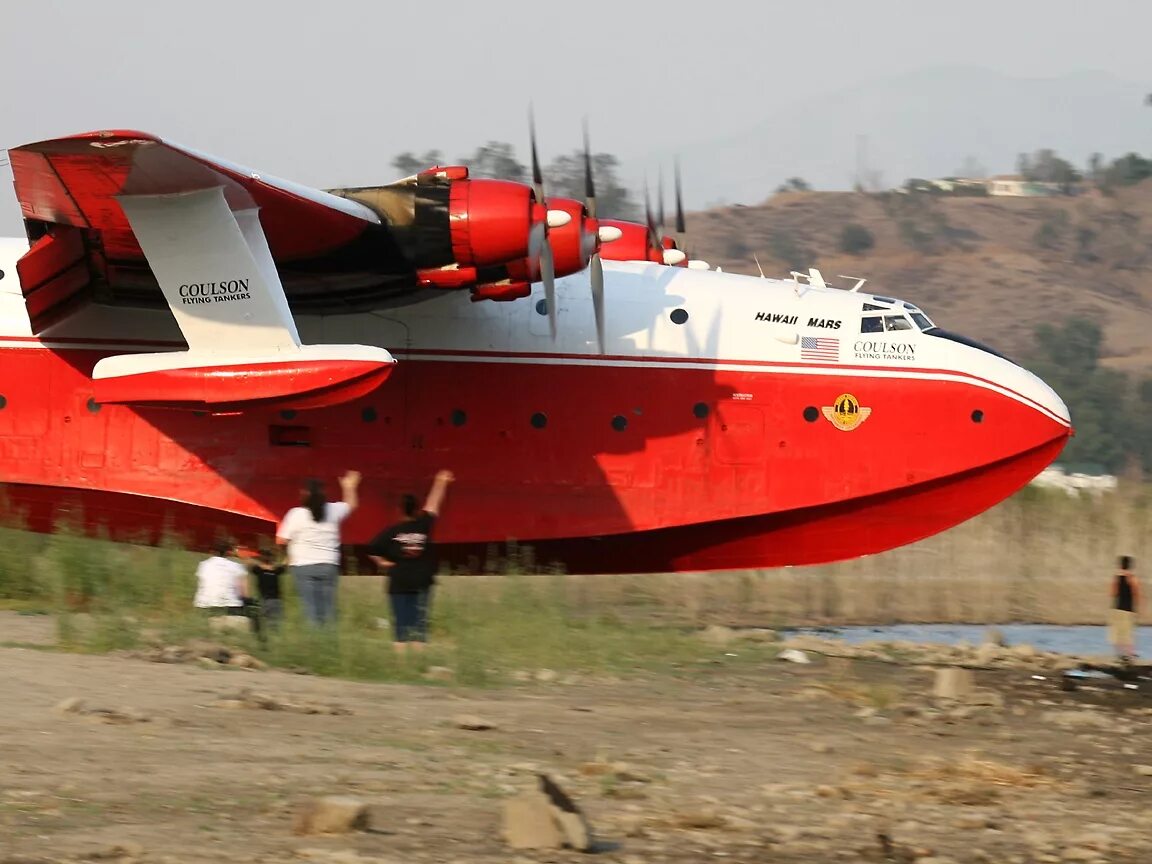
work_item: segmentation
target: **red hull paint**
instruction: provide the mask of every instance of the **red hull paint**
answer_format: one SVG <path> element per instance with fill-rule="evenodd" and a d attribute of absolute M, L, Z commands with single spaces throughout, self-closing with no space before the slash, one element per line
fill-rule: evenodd
<path fill-rule="evenodd" d="M 117 536 L 153 534 L 166 519 L 200 545 L 222 529 L 251 541 L 295 502 L 303 476 L 333 477 L 348 467 L 364 471 L 363 504 L 347 525 L 346 540 L 361 544 L 392 517 L 392 502 L 403 491 L 423 492 L 436 468 L 452 468 L 457 475 L 439 535 L 447 554 L 459 560 L 511 537 L 537 547 L 539 558 L 560 560 L 575 572 L 756 567 L 829 561 L 876 552 L 930 535 L 976 514 L 1015 491 L 1059 454 L 1069 430 L 1027 404 L 969 382 L 867 376 L 867 370 L 765 367 L 748 371 L 696 368 L 651 357 L 616 366 L 555 364 L 521 357 L 403 359 L 382 387 L 352 403 L 298 414 L 259 410 L 228 418 L 111 406 L 93 412 L 90 372 L 101 351 L 8 349 L 3 352 L 5 409 L 0 410 L 0 468 L 13 504 L 26 507 L 35 528 L 50 526 L 52 506 L 75 499 L 90 523 L 106 523 Z M 872 412 L 852 431 L 840 431 L 823 414 L 845 392 Z"/>

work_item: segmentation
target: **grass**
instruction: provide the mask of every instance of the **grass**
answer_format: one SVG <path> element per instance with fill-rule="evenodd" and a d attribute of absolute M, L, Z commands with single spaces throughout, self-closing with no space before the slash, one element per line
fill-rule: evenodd
<path fill-rule="evenodd" d="M 263 647 L 251 635 L 213 635 L 205 617 L 191 607 L 198 557 L 170 543 L 155 549 L 82 536 L 65 523 L 50 535 L 40 536 L 15 528 L 0 528 L 0 548 L 22 550 L 19 560 L 13 555 L 0 556 L 0 601 L 13 608 L 52 614 L 59 649 L 93 653 L 138 649 L 150 643 L 177 644 L 207 637 L 250 652 L 273 666 L 350 679 L 420 682 L 430 666 L 449 666 L 453 682 L 481 687 L 508 682 L 517 671 L 530 678 L 545 668 L 560 676 L 591 674 L 627 675 L 637 671 L 669 671 L 695 667 L 724 653 L 674 625 L 630 622 L 587 594 L 580 583 L 562 576 L 507 573 L 478 576 L 444 576 L 433 597 L 431 643 L 426 652 L 403 659 L 393 654 L 390 629 L 380 623 L 391 615 L 380 577 L 347 575 L 341 579 L 338 625 L 313 629 L 303 621 L 289 579 L 285 585 L 287 614 L 281 627 Z"/>
<path fill-rule="evenodd" d="M 443 576 L 433 598 L 432 641 L 425 655 L 398 659 L 390 649 L 390 630 L 377 622 L 391 617 L 379 576 L 347 575 L 341 581 L 339 626 L 321 631 L 304 626 L 287 583 L 288 613 L 282 629 L 264 649 L 248 636 L 230 639 L 276 667 L 347 678 L 418 682 L 429 666 L 449 666 L 457 683 L 485 686 L 552 669 L 556 675 L 629 675 L 638 671 L 709 675 L 717 663 L 737 666 L 773 656 L 772 646 L 739 641 L 723 648 L 704 644 L 693 631 L 710 623 L 764 627 L 850 623 L 1031 621 L 1068 624 L 1102 622 L 1109 603 L 1109 581 L 1116 554 L 1132 554 L 1142 563 L 1152 551 L 1152 488 L 1129 484 L 1122 492 L 1096 498 L 1030 489 L 949 532 L 889 553 L 832 565 L 723 573 L 589 576 L 521 572 L 536 569 L 526 548 L 492 574 Z M 54 617 L 58 648 L 99 653 L 140 647 L 149 642 L 179 643 L 210 636 L 205 618 L 191 608 L 198 557 L 171 541 L 157 548 L 81 536 L 66 522 L 49 535 L 29 533 L 16 524 L 0 527 L 0 607 Z"/>

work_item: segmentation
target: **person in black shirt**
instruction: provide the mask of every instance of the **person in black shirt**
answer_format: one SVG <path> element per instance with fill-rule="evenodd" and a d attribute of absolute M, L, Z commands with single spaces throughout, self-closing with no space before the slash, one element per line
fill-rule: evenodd
<path fill-rule="evenodd" d="M 280 578 L 286 569 L 286 564 L 276 562 L 276 555 L 270 547 L 262 546 L 256 559 L 249 569 L 256 582 L 256 593 L 260 600 L 261 614 L 271 629 L 277 629 L 283 617 Z"/>
<path fill-rule="evenodd" d="M 1140 607 L 1140 593 L 1139 584 L 1133 572 L 1133 559 L 1129 556 L 1121 556 L 1118 563 L 1119 567 L 1112 586 L 1113 607 L 1110 611 L 1109 626 L 1110 640 L 1119 659 L 1125 662 L 1135 656 L 1134 631 L 1136 614 Z"/>
<path fill-rule="evenodd" d="M 448 486 L 454 479 L 452 472 L 443 470 L 438 472 L 422 510 L 417 509 L 417 498 L 409 493 L 401 497 L 400 506 L 403 519 L 380 533 L 367 548 L 369 554 L 388 576 L 388 593 L 392 609 L 395 635 L 394 648 L 400 654 L 405 653 L 410 645 L 419 651 L 427 640 L 427 621 L 432 588 L 435 583 L 437 560 L 431 537 Z"/>

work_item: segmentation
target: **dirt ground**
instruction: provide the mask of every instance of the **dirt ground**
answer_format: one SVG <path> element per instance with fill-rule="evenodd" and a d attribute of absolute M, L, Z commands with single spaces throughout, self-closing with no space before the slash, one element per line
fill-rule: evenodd
<path fill-rule="evenodd" d="M 589 860 L 576 851 L 510 851 L 499 834 L 504 799 L 533 786 L 537 771 L 553 775 L 583 808 L 601 845 L 593 860 L 627 862 L 967 862 L 1152 861 L 1152 752 L 1148 745 L 1152 695 L 1107 681 L 1070 694 L 1022 669 L 975 673 L 980 692 L 963 705 L 933 701 L 931 668 L 820 658 L 806 665 L 777 661 L 738 666 L 719 647 L 716 662 L 684 676 L 520 683 L 493 690 L 358 683 L 268 671 L 236 670 L 19 648 L 0 648 L 0 863 L 105 860 L 153 862 L 520 862 Z M 333 836 L 294 836 L 292 815 L 302 802 L 317 795 L 356 795 L 371 806 L 371 830 Z M 283 702 L 345 709 L 349 714 L 231 709 L 213 704 L 247 687 Z M 32 641 L 47 623 L 0 613 L 4 641 Z M 477 732 L 460 728 L 460 715 L 475 715 L 494 727 Z"/>

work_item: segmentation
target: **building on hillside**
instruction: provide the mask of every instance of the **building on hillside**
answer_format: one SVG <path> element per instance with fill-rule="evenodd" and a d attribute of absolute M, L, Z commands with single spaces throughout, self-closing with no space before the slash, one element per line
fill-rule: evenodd
<path fill-rule="evenodd" d="M 1064 184 L 1044 181 L 1035 181 L 1029 180 L 1020 175 L 999 175 L 989 178 L 985 182 L 988 195 L 995 196 L 1022 197 L 1047 197 L 1067 194 L 1068 190 Z"/>
<path fill-rule="evenodd" d="M 893 191 L 904 193 L 927 193 L 951 195 L 986 195 L 986 181 L 979 179 L 952 177 L 931 179 L 911 178 L 905 182 L 904 186 Z"/>

